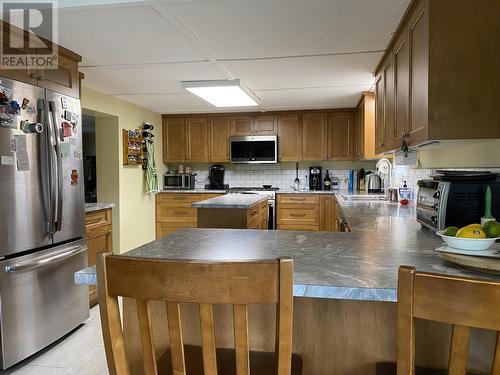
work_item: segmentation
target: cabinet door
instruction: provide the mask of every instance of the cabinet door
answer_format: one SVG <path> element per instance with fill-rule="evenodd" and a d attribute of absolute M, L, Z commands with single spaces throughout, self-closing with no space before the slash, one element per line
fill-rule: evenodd
<path fill-rule="evenodd" d="M 364 97 L 354 114 L 354 159 L 359 160 L 363 159 L 364 151 L 364 110 L 365 102 Z"/>
<path fill-rule="evenodd" d="M 409 51 L 407 39 L 407 33 L 403 32 L 395 46 L 394 59 L 395 92 L 395 131 L 396 149 L 400 146 L 403 134 L 408 132 L 408 119 L 409 97 Z"/>
<path fill-rule="evenodd" d="M 231 117 L 231 135 L 235 136 L 239 136 L 254 135 L 254 125 L 253 116 L 240 116 L 236 117 Z"/>
<path fill-rule="evenodd" d="M 208 161 L 208 123 L 207 118 L 203 117 L 197 117 L 193 118 L 186 118 L 187 144 L 187 153 L 186 160 L 192 162 L 204 162 Z"/>
<path fill-rule="evenodd" d="M 39 81 L 38 82 L 38 86 L 46 88 L 67 95 L 74 97 L 79 97 L 79 88 L 78 65 L 79 63 L 62 55 L 58 55 L 58 69 L 52 69 L 38 70 Z"/>
<path fill-rule="evenodd" d="M 394 65 L 392 56 L 390 56 L 384 69 L 384 87 L 385 93 L 384 97 L 385 115 L 385 120 L 384 124 L 385 128 L 384 132 L 385 134 L 385 144 L 382 149 L 385 151 L 394 149 L 395 141 L 395 123 L 394 119 L 395 115 L 395 97 L 394 74 Z"/>
<path fill-rule="evenodd" d="M 376 102 L 375 115 L 376 119 L 375 126 L 375 150 L 377 154 L 383 152 L 385 145 L 385 114 L 384 95 L 385 97 L 384 83 L 385 81 L 383 72 L 376 78 L 375 89 L 376 96 L 375 100 Z"/>
<path fill-rule="evenodd" d="M 302 127 L 303 141 L 303 156 L 302 160 L 306 161 L 318 161 L 327 159 L 327 128 L 328 118 L 326 113 L 307 113 L 303 115 Z"/>
<path fill-rule="evenodd" d="M 214 162 L 229 162 L 229 135 L 230 131 L 229 120 L 228 118 L 223 117 L 221 118 L 211 118 L 209 128 L 209 161 Z"/>
<path fill-rule="evenodd" d="M 302 127 L 300 115 L 296 114 L 291 114 L 289 115 L 280 115 L 278 119 L 278 145 L 279 161 L 302 161 Z"/>
<path fill-rule="evenodd" d="M 257 135 L 273 135 L 277 134 L 277 116 L 273 115 L 257 115 L 254 119 L 254 130 Z"/>
<path fill-rule="evenodd" d="M 186 160 L 186 141 L 185 118 L 163 118 L 163 159 L 164 163 L 175 162 L 182 162 Z"/>
<path fill-rule="evenodd" d="M 342 113 L 332 113 L 330 116 L 330 121 L 328 127 L 328 160 L 353 160 L 353 132 L 352 113 Z"/>
<path fill-rule="evenodd" d="M 410 20 L 408 38 L 410 45 L 410 124 L 409 128 L 410 136 L 410 142 L 414 144 L 428 139 L 428 71 L 429 49 L 428 12 L 423 1 L 422 1 L 415 12 L 414 17 Z"/>
<path fill-rule="evenodd" d="M 322 202 L 321 207 L 322 211 L 320 229 L 324 231 L 337 231 L 338 227 L 338 221 L 336 213 L 337 213 L 336 204 L 336 200 L 335 196 L 331 196 L 327 195 L 327 196 L 322 197 Z"/>

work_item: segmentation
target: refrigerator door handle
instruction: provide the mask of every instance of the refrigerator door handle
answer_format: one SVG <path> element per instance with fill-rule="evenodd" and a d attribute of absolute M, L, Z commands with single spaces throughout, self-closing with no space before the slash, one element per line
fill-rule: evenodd
<path fill-rule="evenodd" d="M 49 105 L 50 117 L 52 123 L 51 126 L 55 135 L 55 149 L 56 153 L 57 173 L 57 203 L 55 219 L 55 230 L 60 231 L 62 227 L 62 221 L 63 199 L 63 179 L 62 160 L 60 140 L 59 130 L 58 130 L 56 114 L 56 106 L 55 101 L 49 101 Z"/>
<path fill-rule="evenodd" d="M 5 266 L 5 271 L 11 273 L 31 270 L 52 263 L 63 260 L 70 257 L 87 250 L 87 246 L 73 246 L 68 249 L 68 251 L 52 256 L 47 257 L 30 262 L 16 264 L 9 266 Z"/>

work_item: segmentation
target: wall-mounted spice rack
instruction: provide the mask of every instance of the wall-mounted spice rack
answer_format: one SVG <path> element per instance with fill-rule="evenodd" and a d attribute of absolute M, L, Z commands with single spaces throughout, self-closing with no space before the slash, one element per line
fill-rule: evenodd
<path fill-rule="evenodd" d="M 123 147 L 123 165 L 143 165 L 143 142 L 141 130 L 124 130 L 122 135 Z"/>

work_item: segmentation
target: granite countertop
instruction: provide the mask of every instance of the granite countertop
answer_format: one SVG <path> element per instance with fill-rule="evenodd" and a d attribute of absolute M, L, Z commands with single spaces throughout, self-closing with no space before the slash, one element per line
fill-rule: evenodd
<path fill-rule="evenodd" d="M 282 255 L 291 256 L 294 260 L 294 296 L 299 297 L 383 301 L 396 302 L 397 292 L 397 270 L 400 265 L 411 265 L 422 271 L 500 281 L 500 277 L 466 270 L 441 259 L 434 250 L 441 245 L 441 239 L 434 233 L 421 227 L 415 220 L 415 207 L 380 201 L 349 201 L 338 195 L 339 204 L 352 229 L 351 233 L 327 232 L 247 230 L 215 229 L 184 229 L 123 254 L 127 256 L 140 256 L 152 258 L 183 259 L 267 259 Z M 82 271 L 80 276 L 76 273 L 75 282 L 85 284 L 95 283 L 95 268 Z"/>
<path fill-rule="evenodd" d="M 191 204 L 193 208 L 205 208 L 238 209 L 247 209 L 268 200 L 267 195 L 255 194 L 227 194 L 222 196 L 221 196 L 197 202 Z"/>
<path fill-rule="evenodd" d="M 113 203 L 85 203 L 85 212 L 87 213 L 102 210 L 110 209 L 115 207 L 115 204 Z"/>
<path fill-rule="evenodd" d="M 196 193 L 221 194 L 225 194 L 227 190 L 219 190 L 211 189 L 213 190 L 207 189 L 200 189 L 196 188 L 198 189 L 185 190 L 181 189 L 164 189 L 160 190 L 160 194 L 163 193 Z"/>

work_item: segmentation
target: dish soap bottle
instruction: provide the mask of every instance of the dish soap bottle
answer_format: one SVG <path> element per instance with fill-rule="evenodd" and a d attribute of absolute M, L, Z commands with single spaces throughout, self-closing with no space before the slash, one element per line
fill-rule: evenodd
<path fill-rule="evenodd" d="M 324 179 L 323 188 L 325 190 L 331 190 L 331 180 L 329 175 L 329 171 L 327 169 L 326 174 L 326 175 Z"/>
<path fill-rule="evenodd" d="M 404 181 L 403 185 L 400 189 L 399 187 L 399 192 L 400 202 L 404 200 L 409 201 L 411 197 L 411 191 L 409 187 L 408 189 L 407 183 L 408 182 Z"/>

